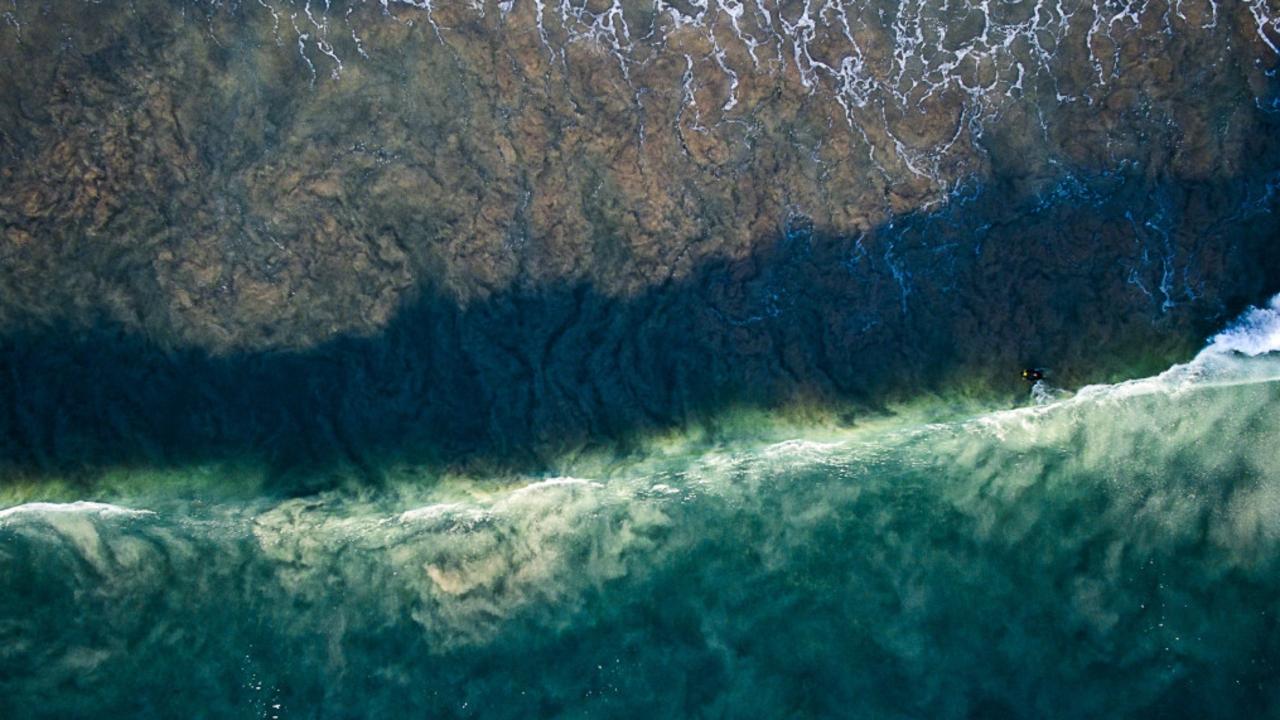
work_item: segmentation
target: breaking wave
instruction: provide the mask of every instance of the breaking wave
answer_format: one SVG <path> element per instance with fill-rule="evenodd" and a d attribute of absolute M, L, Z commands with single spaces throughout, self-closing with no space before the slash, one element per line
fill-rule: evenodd
<path fill-rule="evenodd" d="M 1280 649 L 1275 599 L 1280 593 L 1280 386 L 1278 299 L 1246 313 L 1189 362 L 1145 380 L 1089 388 L 1046 404 L 943 423 L 886 422 L 838 436 L 650 454 L 587 477 L 563 476 L 505 485 L 477 480 L 403 477 L 386 487 L 292 499 L 203 502 L 156 492 L 105 502 L 28 503 L 0 511 L 0 689 L 19 717 L 98 713 L 165 717 L 199 708 L 206 717 L 332 717 L 388 713 L 444 717 L 845 715 L 876 717 L 1266 716 L 1280 710 L 1270 684 Z"/>

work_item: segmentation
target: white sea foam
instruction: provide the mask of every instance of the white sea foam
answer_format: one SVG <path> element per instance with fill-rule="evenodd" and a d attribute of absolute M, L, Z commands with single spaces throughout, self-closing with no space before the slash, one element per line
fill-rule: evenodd
<path fill-rule="evenodd" d="M 1280 351 L 1280 295 L 1276 295 L 1263 307 L 1252 307 L 1225 330 L 1212 337 L 1205 352 L 1235 352 L 1250 356 L 1255 356 Z"/>
<path fill-rule="evenodd" d="M 888 4 L 830 0 L 783 3 L 776 0 L 700 0 L 674 5 L 664 0 L 591 4 L 559 0 L 500 0 L 492 20 L 485 20 L 485 3 L 474 0 L 357 0 L 341 10 L 306 0 L 260 0 L 242 7 L 270 30 L 274 43 L 295 51 L 295 68 L 312 84 L 341 81 L 358 64 L 378 57 L 379 23 L 426 23 L 442 45 L 467 41 L 477 31 L 518 34 L 535 32 L 542 47 L 567 72 L 571 46 L 592 46 L 629 89 L 635 108 L 639 143 L 644 144 L 647 127 L 675 122 L 679 134 L 739 125 L 754 115 L 761 85 L 751 77 L 786 77 L 826 106 L 866 148 L 870 163 L 887 177 L 927 179 L 933 190 L 924 208 L 945 202 L 949 191 L 968 171 L 987 122 L 1004 115 L 1014 103 L 1031 102 L 1048 140 L 1051 130 L 1042 120 L 1050 104 L 1092 105 L 1109 95 L 1120 77 L 1142 64 L 1122 55 L 1121 48 L 1139 46 L 1154 57 L 1188 44 L 1209 48 L 1239 47 L 1246 56 L 1230 60 L 1274 72 L 1280 18 L 1270 0 L 1249 0 L 1229 6 L 1213 0 L 1032 0 L 1025 2 L 914 0 Z M 1129 281 L 1167 312 L 1193 290 L 1177 287 L 1178 269 L 1166 236 L 1145 250 L 1154 267 L 1134 269 Z M 917 112 L 955 118 L 955 134 L 923 140 L 901 130 Z M 676 82 L 684 100 L 666 120 L 651 117 L 657 104 L 645 99 L 649 92 Z M 912 280 L 893 253 L 885 254 L 906 303 Z M 21 31 L 19 0 L 12 0 L 0 23 L 0 31 Z M 1064 48 L 1086 53 L 1091 73 L 1076 73 Z M 1229 56 L 1197 57 L 1208 65 Z M 654 75 L 665 67 L 676 76 L 663 79 Z M 813 152 L 816 163 L 834 162 Z"/>
<path fill-rule="evenodd" d="M 1116 402 L 1154 394 L 1177 394 L 1197 389 L 1280 381 L 1280 357 L 1266 357 L 1273 353 L 1280 353 L 1280 295 L 1276 295 L 1263 307 L 1251 307 L 1219 333 L 1210 338 L 1206 346 L 1191 361 L 1174 365 L 1158 375 L 1111 384 L 1087 385 L 1075 393 L 1056 400 L 1032 389 L 1035 405 L 983 415 L 968 422 L 1002 433 L 1005 425 L 1025 423 L 1040 417 L 1099 403 Z"/>
<path fill-rule="evenodd" d="M 602 487 L 600 483 L 590 480 L 571 477 L 554 477 L 525 485 L 511 493 L 510 497 L 531 494 L 558 488 L 571 488 L 590 489 Z"/>
<path fill-rule="evenodd" d="M 473 529 L 492 517 L 486 509 L 461 502 L 447 502 L 434 504 L 404 511 L 394 518 L 398 524 L 433 529 L 443 529 L 461 531 Z"/>
<path fill-rule="evenodd" d="M 153 511 L 133 509 L 107 503 L 86 501 L 78 501 L 67 503 L 32 502 L 0 510 L 0 522 L 26 517 L 71 514 L 119 518 L 125 517 L 129 518 L 155 515 Z"/>
<path fill-rule="evenodd" d="M 793 76 L 809 94 L 824 96 L 837 105 L 849 130 L 865 139 L 873 128 L 888 165 L 947 187 L 956 179 L 943 171 L 946 159 L 982 135 L 984 119 L 998 117 L 1010 103 L 1028 97 L 1054 97 L 1057 103 L 1094 104 L 1128 68 L 1120 49 L 1138 38 L 1157 52 L 1175 36 L 1226 32 L 1216 0 L 1198 5 L 1195 15 L 1185 0 L 1140 3 L 1135 0 L 1037 0 L 1033 3 L 952 2 L 913 0 L 888 5 L 837 0 L 810 0 L 789 6 L 774 0 L 696 0 L 676 7 L 665 0 L 649 0 L 649 12 L 638 12 L 618 0 L 601 7 L 564 0 L 503 0 L 498 3 L 502 27 L 519 32 L 536 30 L 541 45 L 567 69 L 569 46 L 588 43 L 611 57 L 640 111 L 639 139 L 644 143 L 645 127 L 642 91 L 633 82 L 634 70 L 652 67 L 655 53 L 675 52 L 685 56 L 681 81 L 685 99 L 673 121 L 692 118 L 690 129 L 701 132 L 723 122 L 737 122 L 751 101 L 744 79 L 757 74 Z M 436 24 L 437 0 L 366 0 L 333 17 L 307 0 L 257 0 L 279 44 L 282 13 L 291 21 L 300 67 L 314 83 L 319 79 L 318 56 L 331 60 L 330 78 L 342 78 L 345 52 L 367 60 L 369 45 L 356 30 L 366 22 L 413 22 L 412 14 L 420 11 L 442 45 L 459 27 Z M 884 112 L 931 112 L 933 100 L 961 98 L 956 136 L 931 148 L 914 147 L 885 119 Z M 1242 4 L 1258 39 L 1255 49 L 1270 63 L 1279 52 L 1274 39 L 1280 32 L 1280 20 L 1269 0 L 1249 0 Z M 1094 71 L 1088 79 L 1064 68 L 1060 49 L 1069 46 L 1084 48 Z M 1166 263 L 1159 273 L 1162 310 L 1174 305 L 1172 266 Z M 688 54 L 686 40 L 664 51 L 666 37 L 700 35 L 705 52 Z M 449 8 L 485 19 L 485 4 L 472 0 Z M 352 10 L 376 4 L 378 20 Z M 873 164 L 885 171 L 872 146 Z M 1153 288 L 1135 275 L 1134 285 Z M 351 47 L 337 46 L 350 34 Z M 347 27 L 330 35 L 331 25 Z"/>

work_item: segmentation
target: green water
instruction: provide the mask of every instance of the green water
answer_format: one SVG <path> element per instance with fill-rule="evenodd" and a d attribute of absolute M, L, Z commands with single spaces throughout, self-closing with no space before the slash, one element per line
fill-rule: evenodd
<path fill-rule="evenodd" d="M 1276 330 L 1247 324 L 1234 336 L 1157 378 L 1089 389 L 1044 404 L 929 425 L 907 419 L 777 443 L 731 442 L 698 450 L 662 448 L 588 476 L 497 481 L 416 476 L 407 468 L 383 487 L 283 500 L 253 495 L 254 482 L 226 468 L 117 478 L 102 485 L 94 502 L 24 503 L 0 512 L 0 691 L 7 717 L 871 717 L 1274 717 L 1280 710 L 1280 601 L 1280 357 L 1266 352 Z M 9 492 L 58 497 L 68 489 L 37 484 Z M 201 489 L 228 484 L 241 488 L 214 498 Z"/>

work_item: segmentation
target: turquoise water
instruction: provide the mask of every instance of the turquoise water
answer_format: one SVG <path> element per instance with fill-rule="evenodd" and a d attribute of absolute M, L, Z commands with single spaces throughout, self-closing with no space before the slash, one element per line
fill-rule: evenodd
<path fill-rule="evenodd" d="M 408 471 L 378 490 L 348 490 L 286 500 L 244 493 L 214 499 L 152 479 L 100 488 L 90 501 L 38 502 L 41 486 L 28 487 L 28 501 L 0 511 L 0 692 L 7 717 L 870 717 L 1274 717 L 1280 710 L 1280 623 L 1280 355 L 1280 303 L 1272 301 L 1217 337 L 1194 360 L 1153 378 L 1065 393 L 1045 387 L 1039 404 L 938 423 L 919 423 L 905 414 L 867 427 L 774 443 L 724 443 L 697 451 L 661 449 L 590 475 L 498 482 L 455 478 L 426 483 Z"/>

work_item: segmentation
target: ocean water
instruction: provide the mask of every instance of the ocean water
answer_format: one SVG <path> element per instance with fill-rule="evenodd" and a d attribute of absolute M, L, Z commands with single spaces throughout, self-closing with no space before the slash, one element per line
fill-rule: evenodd
<path fill-rule="evenodd" d="M 4 717 L 433 718 L 623 717 L 660 718 L 1276 717 L 1280 708 L 1280 358 L 1279 297 L 1222 330 L 1194 359 L 1154 377 L 1066 392 L 1043 387 L 1026 406 L 925 423 L 906 412 L 849 430 L 651 452 L 582 476 L 493 480 L 414 477 L 411 469 L 377 489 L 336 490 L 301 498 L 272 498 L 225 470 L 192 480 L 179 471 L 108 485 L 71 502 L 53 485 L 10 489 L 0 516 L 0 691 Z M 206 497 L 189 489 L 201 484 L 245 489 Z"/>
<path fill-rule="evenodd" d="M 93 0 L 0 0 L 0 718 L 1278 718 L 1280 702 L 1280 296 L 1225 320 L 1280 287 L 1280 0 Z M 1051 364 L 1046 380 L 1025 388 L 1018 368 Z"/>

